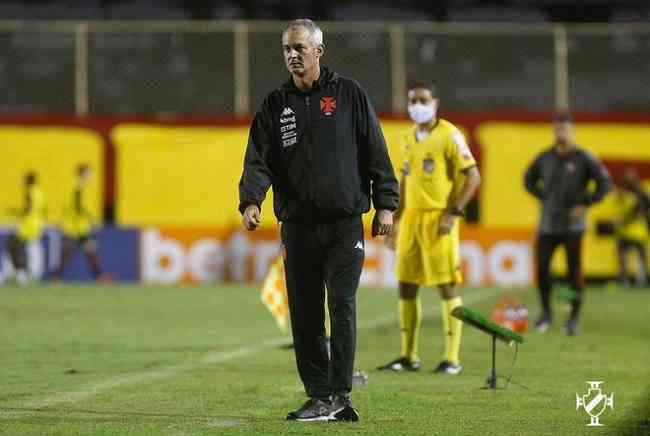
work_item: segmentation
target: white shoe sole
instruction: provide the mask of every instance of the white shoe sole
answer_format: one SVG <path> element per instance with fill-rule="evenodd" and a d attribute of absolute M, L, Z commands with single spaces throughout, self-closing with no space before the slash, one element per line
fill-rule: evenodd
<path fill-rule="evenodd" d="M 344 411 L 347 407 L 343 407 L 333 412 L 330 415 L 332 421 L 340 421 L 355 422 L 359 421 L 359 415 L 357 410 L 352 407 L 350 408 L 353 412 L 355 416 L 354 418 L 349 417 L 351 416 L 343 417 L 337 417 L 336 415 Z"/>
<path fill-rule="evenodd" d="M 331 421 L 335 419 L 332 415 L 328 415 L 326 416 L 320 416 L 312 418 L 304 419 L 296 419 L 293 421 L 302 422 L 322 422 Z"/>

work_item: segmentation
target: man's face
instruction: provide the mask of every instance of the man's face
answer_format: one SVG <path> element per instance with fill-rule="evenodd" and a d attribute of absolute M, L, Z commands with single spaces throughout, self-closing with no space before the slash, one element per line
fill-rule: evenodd
<path fill-rule="evenodd" d="M 79 172 L 79 177 L 82 182 L 87 183 L 91 180 L 92 174 L 90 168 L 85 168 Z"/>
<path fill-rule="evenodd" d="M 319 59 L 322 54 L 322 49 L 313 43 L 308 31 L 303 27 L 295 27 L 287 30 L 282 36 L 282 45 L 285 64 L 292 75 L 303 76 L 309 71 L 319 67 Z"/>
<path fill-rule="evenodd" d="M 573 142 L 573 125 L 569 122 L 556 122 L 554 125 L 556 141 L 558 144 L 567 145 L 571 145 Z"/>
<path fill-rule="evenodd" d="M 33 173 L 29 173 L 25 175 L 24 180 L 24 185 L 28 187 L 35 184 L 37 179 L 35 174 Z"/>
<path fill-rule="evenodd" d="M 623 188 L 630 190 L 634 189 L 638 183 L 638 176 L 636 172 L 632 169 L 628 168 L 624 172 L 622 180 L 622 184 Z"/>

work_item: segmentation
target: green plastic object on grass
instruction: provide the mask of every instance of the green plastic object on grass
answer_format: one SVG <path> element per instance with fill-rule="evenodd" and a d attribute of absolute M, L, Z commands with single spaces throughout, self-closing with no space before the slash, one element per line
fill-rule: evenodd
<path fill-rule="evenodd" d="M 563 287 L 559 288 L 558 288 L 555 292 L 556 298 L 558 300 L 564 301 L 568 301 L 570 302 L 578 298 L 578 293 L 568 288 Z"/>
<path fill-rule="evenodd" d="M 524 342 L 524 338 L 518 333 L 502 326 L 487 318 L 477 311 L 467 308 L 469 307 L 459 306 L 452 311 L 452 316 L 453 316 L 487 333 L 508 344 L 515 342 L 520 344 Z"/>

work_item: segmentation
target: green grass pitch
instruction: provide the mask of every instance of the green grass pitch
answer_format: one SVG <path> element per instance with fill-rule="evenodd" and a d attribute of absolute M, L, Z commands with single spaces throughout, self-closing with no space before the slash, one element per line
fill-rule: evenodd
<path fill-rule="evenodd" d="M 545 335 L 527 334 L 514 370 L 513 380 L 527 387 L 511 384 L 507 390 L 481 390 L 490 369 L 490 339 L 479 331 L 465 327 L 461 356 L 466 371 L 456 378 L 431 374 L 442 353 L 440 306 L 435 291 L 422 290 L 425 319 L 421 341 L 423 367 L 418 373 L 396 374 L 375 371 L 374 367 L 398 356 L 399 336 L 396 317 L 396 290 L 363 288 L 359 292 L 359 335 L 356 367 L 369 373 L 368 386 L 356 388 L 352 396 L 362 416 L 359 423 L 297 423 L 284 421 L 287 412 L 305 401 L 295 368 L 293 352 L 277 347 L 289 339 L 278 330 L 254 288 L 235 286 L 195 287 L 71 286 L 0 287 L 0 435 L 264 435 L 279 434 L 452 435 L 650 435 L 650 290 L 589 289 L 579 337 L 567 338 L 561 331 L 565 303 L 556 302 L 556 323 Z M 615 393 L 614 409 L 606 411 L 600 420 L 606 427 L 589 429 L 587 413 L 576 409 L 575 393 L 586 394 L 588 380 L 602 380 L 605 394 Z M 465 304 L 488 314 L 499 296 L 498 289 L 463 289 Z M 497 370 L 503 376 L 509 375 L 514 349 L 498 343 Z M 537 306 L 533 290 L 517 292 L 528 305 L 533 319 Z"/>

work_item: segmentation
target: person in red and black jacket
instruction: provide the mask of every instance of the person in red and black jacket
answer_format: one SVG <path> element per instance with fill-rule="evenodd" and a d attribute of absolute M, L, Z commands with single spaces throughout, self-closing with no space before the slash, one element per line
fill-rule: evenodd
<path fill-rule="evenodd" d="M 266 97 L 252 122 L 239 186 L 240 208 L 244 227 L 253 231 L 261 224 L 260 207 L 271 185 L 274 193 L 274 213 L 281 224 L 281 235 L 285 256 L 286 281 L 298 372 L 310 399 L 299 409 L 288 414 L 287 419 L 302 421 L 331 420 L 358 420 L 359 416 L 350 399 L 356 342 L 356 294 L 364 258 L 363 227 L 361 217 L 373 205 L 376 210 L 372 226 L 372 235 L 386 235 L 392 231 L 393 212 L 398 206 L 399 189 L 378 119 L 365 91 L 355 80 L 340 75 L 319 64 L 324 51 L 322 32 L 313 21 L 305 19 L 292 21 L 281 35 L 284 59 L 291 76 L 287 82 Z M 331 360 L 327 353 L 324 322 L 324 303 L 326 285 L 331 323 Z"/>
<path fill-rule="evenodd" d="M 589 206 L 600 201 L 612 188 L 612 182 L 607 170 L 595 157 L 575 144 L 573 137 L 573 121 L 567 113 L 556 116 L 554 124 L 556 140 L 554 145 L 537 156 L 525 174 L 524 181 L 527 191 L 540 200 L 542 207 L 541 218 L 538 231 L 537 250 L 537 277 L 542 307 L 542 311 L 535 328 L 540 332 L 546 331 L 552 322 L 551 297 L 552 282 L 551 278 L 550 265 L 555 249 L 562 244 L 566 248 L 570 287 L 575 293 L 571 303 L 572 307 L 570 316 L 565 325 L 567 335 L 577 335 L 578 320 L 583 298 L 584 281 L 582 273 L 582 239 L 586 226 L 586 211 Z M 591 181 L 595 182 L 596 188 L 592 193 L 587 187 Z"/>

